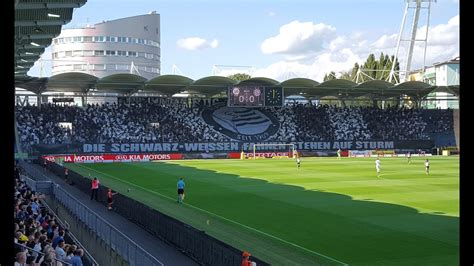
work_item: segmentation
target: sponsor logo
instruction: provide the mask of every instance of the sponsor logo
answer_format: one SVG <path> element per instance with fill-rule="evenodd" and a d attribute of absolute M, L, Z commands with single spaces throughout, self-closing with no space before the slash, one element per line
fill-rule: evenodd
<path fill-rule="evenodd" d="M 263 109 L 251 108 L 221 106 L 216 108 L 207 108 L 202 111 L 201 115 L 204 121 L 213 129 L 235 140 L 244 141 L 260 141 L 265 140 L 276 133 L 280 126 L 279 121 L 269 112 Z"/>

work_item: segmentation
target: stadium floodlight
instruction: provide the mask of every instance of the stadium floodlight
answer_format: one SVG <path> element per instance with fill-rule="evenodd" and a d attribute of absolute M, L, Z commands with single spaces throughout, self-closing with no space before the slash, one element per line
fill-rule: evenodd
<path fill-rule="evenodd" d="M 34 42 L 29 43 L 34 46 L 38 46 L 37 47 L 41 46 L 41 45 Z"/>
<path fill-rule="evenodd" d="M 23 66 L 19 65 L 16 67 L 21 68 L 25 68 Z"/>
<path fill-rule="evenodd" d="M 48 13 L 47 16 L 50 17 L 59 18 L 60 16 L 61 15 L 50 13 Z"/>
<path fill-rule="evenodd" d="M 27 55 L 35 55 L 35 53 L 27 52 L 24 53 Z"/>
<path fill-rule="evenodd" d="M 400 80 L 409 81 L 409 75 L 411 68 L 413 53 L 415 45 L 415 42 L 422 42 L 424 47 L 422 71 L 424 72 L 426 61 L 426 55 L 428 35 L 430 19 L 430 11 L 432 2 L 436 3 L 436 0 L 405 0 L 406 5 L 398 37 L 395 55 L 395 59 L 399 59 L 399 54 L 401 43 L 402 42 L 408 43 L 406 58 L 404 64 L 400 64 L 402 68 L 398 72 L 404 76 L 400 76 Z M 417 32 L 420 15 L 421 10 L 427 10 L 427 15 L 426 30 L 424 35 L 421 39 L 417 38 Z M 404 34 L 405 26 L 407 21 L 408 13 L 412 11 L 414 12 L 412 18 L 413 19 L 411 27 L 409 34 L 410 38 L 403 38 Z M 393 62 L 388 79 L 388 82 L 392 82 L 394 78 L 396 82 L 395 71 L 395 63 Z"/>
<path fill-rule="evenodd" d="M 23 62 L 28 62 L 28 61 L 22 58 L 23 59 L 19 59 Z"/>

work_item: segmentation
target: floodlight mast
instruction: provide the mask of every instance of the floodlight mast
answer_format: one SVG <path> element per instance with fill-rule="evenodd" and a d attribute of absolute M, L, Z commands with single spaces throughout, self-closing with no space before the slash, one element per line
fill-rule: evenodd
<path fill-rule="evenodd" d="M 399 71 L 400 75 L 400 80 L 396 80 L 395 66 L 395 62 L 392 62 L 392 65 L 388 79 L 389 83 L 390 82 L 395 79 L 395 83 L 398 83 L 402 81 L 409 81 L 409 73 L 411 69 L 411 66 L 415 42 L 424 42 L 424 53 L 422 70 L 424 73 L 426 58 L 427 42 L 429 27 L 430 14 L 431 2 L 436 2 L 436 0 L 405 0 L 406 5 L 398 38 L 396 51 L 394 59 L 397 60 L 399 57 L 399 53 L 401 42 L 409 42 L 409 46 L 408 51 L 406 56 L 406 60 L 404 69 Z M 423 39 L 416 39 L 417 32 L 420 13 L 421 9 L 427 9 L 428 12 L 427 17 L 427 24 L 426 31 L 425 35 Z M 404 39 L 403 34 L 407 17 L 408 11 L 414 8 L 414 13 L 413 20 L 411 28 L 411 34 L 409 39 Z M 427 3 L 427 5 L 423 6 L 423 3 Z M 414 6 L 409 4 L 414 3 Z"/>

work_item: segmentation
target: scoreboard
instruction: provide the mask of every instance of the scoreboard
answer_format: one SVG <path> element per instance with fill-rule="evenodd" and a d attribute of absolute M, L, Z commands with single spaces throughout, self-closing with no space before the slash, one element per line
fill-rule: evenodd
<path fill-rule="evenodd" d="M 283 106 L 283 87 L 273 87 L 253 86 L 233 86 L 228 88 L 228 107 L 253 107 L 276 106 Z"/>

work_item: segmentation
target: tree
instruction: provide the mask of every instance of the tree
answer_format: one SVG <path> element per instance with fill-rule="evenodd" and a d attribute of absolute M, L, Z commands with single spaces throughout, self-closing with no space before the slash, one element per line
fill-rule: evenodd
<path fill-rule="evenodd" d="M 352 77 L 351 71 L 345 71 L 347 72 L 342 72 L 340 73 L 340 77 L 338 78 L 348 80 L 352 81 L 353 80 Z"/>
<path fill-rule="evenodd" d="M 332 70 L 329 74 L 325 75 L 323 81 L 326 81 L 336 79 L 336 73 L 333 71 Z"/>
<path fill-rule="evenodd" d="M 252 77 L 248 74 L 244 73 L 238 73 L 234 74 L 227 77 L 229 78 L 236 81 L 241 81 L 246 80 L 251 78 Z"/>

